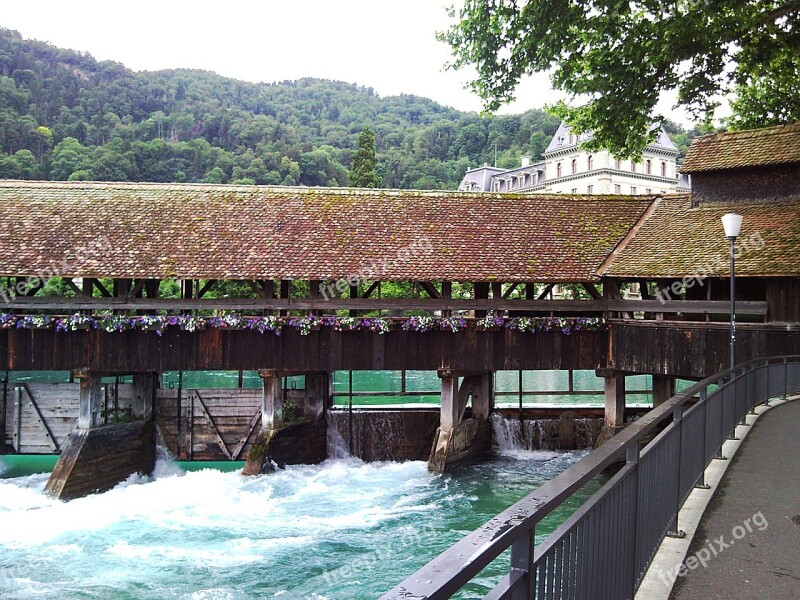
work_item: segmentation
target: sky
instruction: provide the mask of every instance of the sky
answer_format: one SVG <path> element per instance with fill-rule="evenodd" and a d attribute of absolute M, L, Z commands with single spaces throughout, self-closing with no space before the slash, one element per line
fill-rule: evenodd
<path fill-rule="evenodd" d="M 87 52 L 99 60 L 115 60 L 136 71 L 176 68 L 196 68 L 251 82 L 271 82 L 311 77 L 339 80 L 373 88 L 379 95 L 416 94 L 464 111 L 481 111 L 481 100 L 463 87 L 475 73 L 471 70 L 452 71 L 443 69 L 450 56 L 449 47 L 435 39 L 436 32 L 446 29 L 451 22 L 446 8 L 458 0 L 404 0 L 396 3 L 383 0 L 229 0 L 212 2 L 205 0 L 139 0 L 132 2 L 101 0 L 27 0 L 23 2 L 3 2 L 0 26 L 19 31 L 24 37 L 45 41 L 59 47 Z M 503 114 L 518 113 L 567 97 L 553 90 L 546 74 L 538 74 L 522 82 L 517 91 L 517 100 L 498 111 Z M 657 107 L 671 118 L 685 125 L 691 124 L 682 110 L 671 111 L 672 100 L 666 99 Z"/>

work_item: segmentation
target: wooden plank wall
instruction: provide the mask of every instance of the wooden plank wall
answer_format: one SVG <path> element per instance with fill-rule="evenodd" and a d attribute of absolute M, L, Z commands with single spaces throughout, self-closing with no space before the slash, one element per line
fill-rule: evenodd
<path fill-rule="evenodd" d="M 79 383 L 15 383 L 8 384 L 8 390 L 5 417 L 4 443 L 15 448 L 18 453 L 33 454 L 47 454 L 54 453 L 53 446 L 47 437 L 50 433 L 59 452 L 69 434 L 76 428 L 79 398 Z M 132 392 L 130 384 L 120 384 L 119 389 L 119 399 L 118 404 L 122 412 L 130 415 L 131 397 Z M 115 385 L 111 384 L 103 384 L 107 409 L 112 408 Z M 19 397 L 19 414 L 16 412 Z M 18 436 L 15 440 L 15 431 Z"/>
<path fill-rule="evenodd" d="M 182 459 L 215 460 L 244 459 L 261 428 L 260 417 L 261 389 L 182 390 L 181 413 L 179 420 L 177 408 L 178 389 L 160 389 L 157 393 L 156 415 L 167 448 Z M 79 392 L 79 383 L 25 383 L 38 409 L 38 414 L 24 389 L 20 395 L 20 412 L 18 416 L 15 408 L 17 396 L 15 389 L 24 385 L 11 383 L 9 388 L 3 439 L 6 444 L 25 454 L 52 454 L 54 450 L 46 435 L 49 430 L 60 452 L 69 434 L 74 431 L 77 423 Z M 116 386 L 119 396 L 117 404 L 122 417 L 129 417 L 131 408 L 132 384 L 104 384 L 110 423 Z M 181 445 L 177 444 L 179 421 L 181 430 Z M 15 445 L 15 429 L 18 433 L 19 444 Z M 218 443 L 221 436 L 225 449 Z M 241 444 L 242 437 L 247 441 Z"/>
<path fill-rule="evenodd" d="M 67 370 L 79 368 L 100 372 L 163 372 L 173 370 L 252 370 L 266 368 L 304 372 L 343 370 L 432 370 L 443 368 L 472 371 L 515 369 L 593 369 L 607 367 L 608 331 L 574 333 L 565 335 L 559 331 L 528 333 L 506 330 L 494 331 L 424 332 L 395 331 L 382 335 L 367 331 L 335 331 L 327 327 L 303 336 L 295 329 L 285 329 L 280 336 L 247 330 L 229 330 L 211 329 L 192 333 L 168 328 L 161 337 L 149 331 L 104 332 L 99 330 L 66 332 L 14 329 L 0 331 L 0 367 L 4 370 Z"/>
<path fill-rule="evenodd" d="M 256 418 L 260 413 L 262 393 L 260 389 L 216 389 L 204 390 L 182 389 L 179 410 L 177 389 L 159 389 L 157 393 L 156 415 L 166 446 L 173 455 L 183 460 L 244 460 L 261 428 L 261 420 Z M 240 444 L 242 438 L 246 438 L 246 443 Z"/>

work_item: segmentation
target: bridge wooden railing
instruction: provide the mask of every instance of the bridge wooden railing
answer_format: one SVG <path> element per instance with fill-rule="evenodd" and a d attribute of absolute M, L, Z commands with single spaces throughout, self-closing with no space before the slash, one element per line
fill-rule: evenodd
<path fill-rule="evenodd" d="M 70 298 L 52 297 L 18 297 L 8 302 L 0 303 L 0 312 L 15 311 L 59 311 L 64 314 L 80 310 L 102 311 L 107 310 L 160 310 L 176 312 L 206 310 L 249 311 L 275 310 L 284 311 L 315 311 L 320 312 L 344 310 L 371 311 L 521 311 L 541 314 L 602 313 L 615 312 L 626 313 L 726 315 L 730 310 L 730 302 L 724 301 L 670 300 L 671 301 L 604 299 L 578 300 L 439 299 L 387 298 L 325 299 L 321 298 L 255 299 L 190 299 L 79 297 Z M 762 316 L 767 315 L 767 303 L 758 301 L 742 301 L 735 304 L 739 315 Z"/>

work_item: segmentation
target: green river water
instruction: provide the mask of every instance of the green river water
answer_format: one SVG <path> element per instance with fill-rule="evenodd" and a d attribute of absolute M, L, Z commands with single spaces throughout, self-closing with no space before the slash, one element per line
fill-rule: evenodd
<path fill-rule="evenodd" d="M 488 460 L 442 476 L 429 473 L 424 462 L 368 463 L 338 453 L 321 465 L 290 467 L 272 474 L 247 478 L 240 474 L 241 463 L 177 463 L 162 455 L 152 478 L 135 476 L 108 492 L 65 503 L 50 499 L 42 493 L 55 457 L 0 457 L 0 598 L 219 599 L 278 598 L 355 599 L 377 597 L 465 535 L 583 456 L 585 452 L 534 452 L 505 447 Z M 435 404 L 436 373 L 407 372 L 405 391 L 431 392 L 420 396 L 356 398 L 354 404 Z M 591 372 L 575 372 L 573 388 L 597 391 L 592 396 L 524 396 L 525 405 L 602 405 L 601 381 Z M 400 372 L 354 373 L 353 391 L 399 391 L 403 384 Z M 507 569 L 509 559 L 504 554 L 459 596 L 477 598 L 488 592 Z M 567 374 L 562 372 L 523 373 L 523 390 L 567 390 Z M 183 387 L 237 387 L 238 373 L 184 373 Z M 536 529 L 539 542 L 601 484 L 597 482 Z M 497 390 L 518 392 L 518 372 L 497 374 Z M 335 375 L 335 391 L 346 394 L 350 386 L 348 372 Z M 243 386 L 256 388 L 260 383 L 255 373 L 244 373 Z M 642 378 L 630 379 L 628 389 L 645 389 L 649 382 Z M 40 379 L 42 374 L 13 373 L 12 381 Z M 498 396 L 497 404 L 517 405 L 519 396 Z M 164 375 L 164 386 L 177 385 L 176 372 Z M 628 400 L 644 406 L 650 402 L 649 393 Z M 63 381 L 67 374 L 50 374 L 54 381 Z M 348 396 L 337 396 L 337 404 L 348 404 Z M 288 380 L 287 387 L 302 386 L 302 381 Z"/>

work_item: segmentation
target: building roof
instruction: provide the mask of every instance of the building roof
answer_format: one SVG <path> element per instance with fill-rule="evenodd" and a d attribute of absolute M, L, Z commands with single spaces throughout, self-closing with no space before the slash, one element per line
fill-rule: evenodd
<path fill-rule="evenodd" d="M 800 276 L 800 261 L 798 257 L 800 246 L 800 200 L 793 201 L 702 205 L 693 209 L 689 194 L 676 194 L 659 199 L 620 245 L 615 254 L 597 271 L 601 276 L 665 278 L 708 275 L 729 276 L 729 246 L 720 220 L 723 213 L 734 212 L 743 215 L 744 219 L 737 245 L 736 276 Z"/>
<path fill-rule="evenodd" d="M 543 154 L 551 153 L 566 147 L 576 146 L 592 134 L 585 134 L 580 136 L 580 140 L 575 139 L 575 143 L 569 143 L 567 136 L 571 133 L 571 128 L 562 121 Z M 656 127 L 659 130 L 655 140 L 649 145 L 652 147 L 660 147 L 678 154 L 678 150 L 662 126 L 655 125 L 650 130 L 651 133 Z"/>
<path fill-rule="evenodd" d="M 770 165 L 794 163 L 800 162 L 800 123 L 792 125 L 786 125 L 754 130 L 717 133 L 697 138 L 692 142 L 681 168 L 682 173 L 692 173 Z"/>
<path fill-rule="evenodd" d="M 597 281 L 597 268 L 653 201 L 653 197 L 547 196 L 508 194 L 173 184 L 0 181 L 0 276 L 34 276 L 50 269 L 63 276 L 205 279 L 337 279 L 357 274 L 373 263 L 382 269 L 381 280 L 524 281 Z"/>

